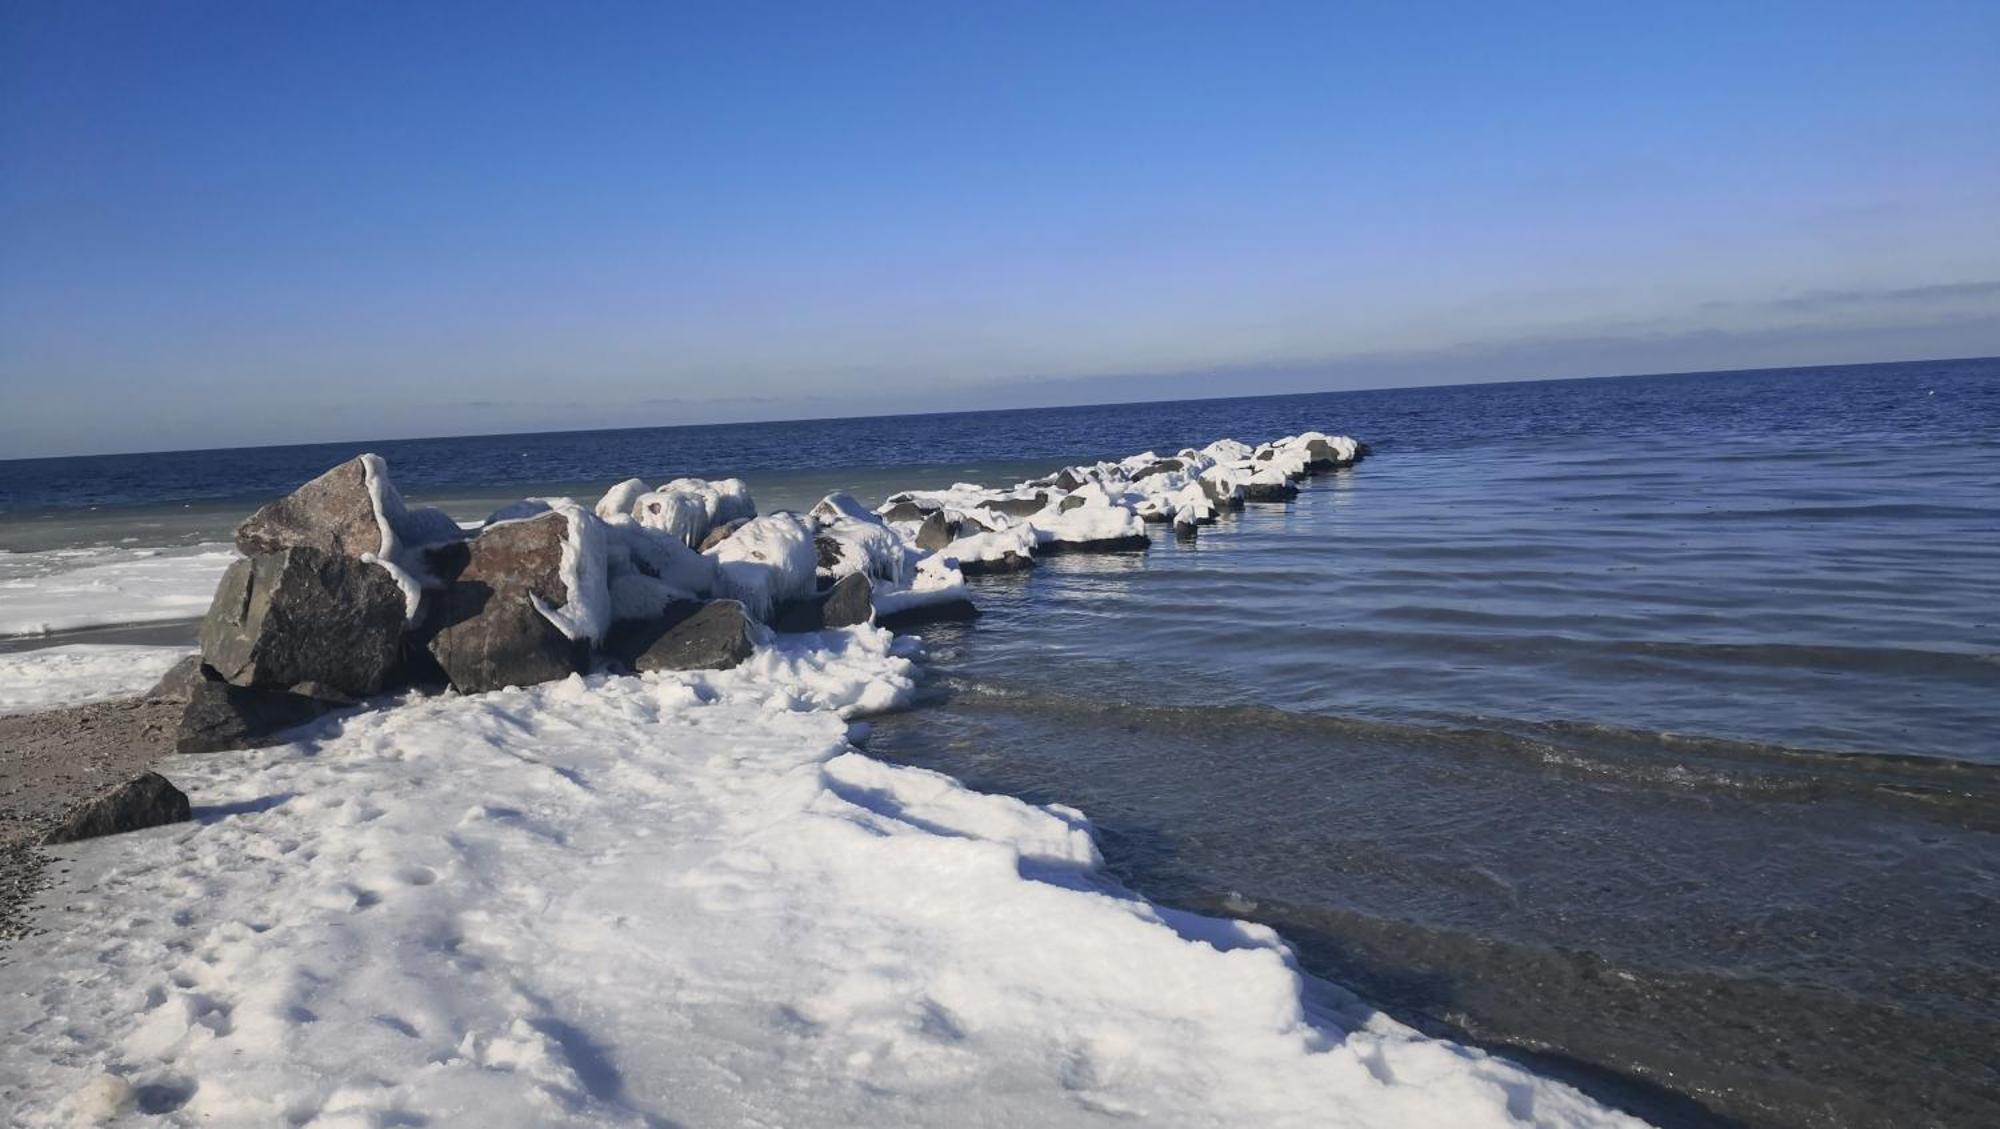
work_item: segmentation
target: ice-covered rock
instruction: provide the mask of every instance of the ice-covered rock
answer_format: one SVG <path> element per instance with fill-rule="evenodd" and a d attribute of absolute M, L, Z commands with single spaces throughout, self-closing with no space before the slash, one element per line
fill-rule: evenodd
<path fill-rule="evenodd" d="M 707 597 L 718 582 L 715 560 L 691 549 L 675 535 L 634 523 L 621 523 L 605 527 L 607 573 L 612 619 L 647 619 L 657 614 L 670 603 Z"/>
<path fill-rule="evenodd" d="M 811 594 L 815 590 L 818 564 L 814 523 L 789 512 L 750 519 L 732 536 L 705 554 L 717 563 L 719 573 L 716 590 L 719 595 L 739 600 L 756 620 L 767 621 L 780 604 Z"/>
<path fill-rule="evenodd" d="M 818 503 L 808 516 L 817 524 L 815 543 L 817 577 L 823 585 L 855 573 L 899 584 L 911 565 L 911 547 L 886 522 L 845 493 L 835 493 Z"/>
<path fill-rule="evenodd" d="M 200 632 L 202 660 L 224 680 L 239 686 L 283 690 L 337 702 L 353 701 L 385 690 L 396 666 L 406 614 L 404 592 L 386 571 L 352 557 L 315 548 L 299 546 L 256 553 L 235 563 L 224 575 Z"/>
<path fill-rule="evenodd" d="M 612 486 L 594 507 L 594 512 L 599 518 L 609 522 L 632 520 L 638 502 L 650 489 L 645 482 L 636 478 L 631 478 Z"/>

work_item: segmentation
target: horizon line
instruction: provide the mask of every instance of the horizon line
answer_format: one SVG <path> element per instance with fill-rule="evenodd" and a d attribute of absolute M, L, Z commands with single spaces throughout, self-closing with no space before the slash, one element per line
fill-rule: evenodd
<path fill-rule="evenodd" d="M 1640 379 L 1682 376 L 1724 376 L 1864 367 L 1882 367 L 2000 361 L 2000 354 L 1745 368 L 1676 370 L 1582 376 L 1567 376 L 1392 385 L 1224 396 L 1203 396 L 928 411 L 821 416 L 776 417 L 694 423 L 654 424 L 609 428 L 579 428 L 442 434 L 188 448 L 153 448 L 0 458 L 0 464 L 108 458 L 143 455 L 202 454 L 335 446 L 343 447 L 382 443 L 416 443 L 461 439 L 493 439 L 524 436 L 596 435 L 644 431 L 670 431 L 780 424 L 802 424 L 870 419 L 915 419 L 945 416 L 971 416 L 1074 409 L 1096 409 L 1158 404 L 1263 400 L 1309 396 L 1366 394 L 1419 388 L 1438 389 Z M 1193 375 L 1205 371 L 1221 372 L 1266 366 L 1219 366 L 1213 370 L 1188 370 L 1171 375 Z M 1066 378 L 1044 378 L 1050 384 Z"/>

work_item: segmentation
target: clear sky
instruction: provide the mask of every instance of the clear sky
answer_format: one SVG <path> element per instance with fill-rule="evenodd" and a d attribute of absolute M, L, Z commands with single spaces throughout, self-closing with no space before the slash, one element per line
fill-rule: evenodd
<path fill-rule="evenodd" d="M 1463 4 L 571 4 L 0 1 L 0 456 L 788 417 L 2000 353 L 2000 3 Z"/>

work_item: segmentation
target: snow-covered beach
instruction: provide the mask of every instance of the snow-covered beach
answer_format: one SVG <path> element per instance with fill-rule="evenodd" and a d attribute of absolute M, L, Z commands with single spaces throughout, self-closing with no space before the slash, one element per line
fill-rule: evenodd
<path fill-rule="evenodd" d="M 0 966 L 0 1027 L 14 1034 L 0 1098 L 24 1124 L 92 1124 L 155 1117 L 186 1124 L 1094 1124 L 1127 1119 L 1186 1125 L 1632 1125 L 1569 1088 L 1484 1053 L 1420 1035 L 1297 970 L 1281 938 L 1258 926 L 1163 910 L 1104 876 L 1084 813 L 970 791 L 945 776 L 868 757 L 865 716 L 906 706 L 921 671 L 915 645 L 867 624 L 765 638 L 750 659 L 730 671 L 591 674 L 480 695 L 412 696 L 330 714 L 264 750 L 172 758 L 164 768 L 194 798 L 194 822 L 59 849 L 68 873 L 41 900 L 41 932 L 10 945 Z M 1048 541 L 1107 542 L 1144 533 L 1140 507 L 1195 525 L 1204 506 L 1169 470 L 1132 494 L 1110 489 L 1158 458 L 976 497 L 967 489 L 901 498 L 959 522 L 999 496 L 1042 497 L 1045 521 L 955 530 L 945 561 L 1034 553 Z M 885 591 L 963 591 L 941 564 Z"/>

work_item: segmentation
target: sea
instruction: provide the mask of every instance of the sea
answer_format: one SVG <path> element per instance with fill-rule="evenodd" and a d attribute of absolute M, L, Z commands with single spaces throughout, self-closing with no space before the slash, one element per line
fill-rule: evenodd
<path fill-rule="evenodd" d="M 927 683 L 918 708 L 873 721 L 870 753 L 1090 816 L 1112 873 L 1153 901 L 1275 926 L 1309 972 L 1347 986 L 1403 1021 L 1507 1054 L 1664 1126 L 2000 1125 L 2000 359 L 1402 389 L 1030 410 L 0 461 L 0 576 L 37 576 L 112 551 L 188 552 L 223 540 L 247 510 L 364 449 L 384 455 L 405 495 L 470 520 L 522 495 L 594 496 L 619 479 L 742 476 L 764 509 L 803 508 L 835 488 L 875 501 L 897 489 L 1018 481 L 1076 462 L 1317 429 L 1364 439 L 1375 453 L 1355 467 L 1311 480 L 1293 503 L 1251 506 L 1186 542 L 1163 536 L 1145 553 L 1050 558 L 1029 573 L 975 580 L 982 619 L 924 629 Z M 193 640 L 192 620 L 135 627 L 112 623 L 7 644 L 38 647 L 83 639 Z"/>

